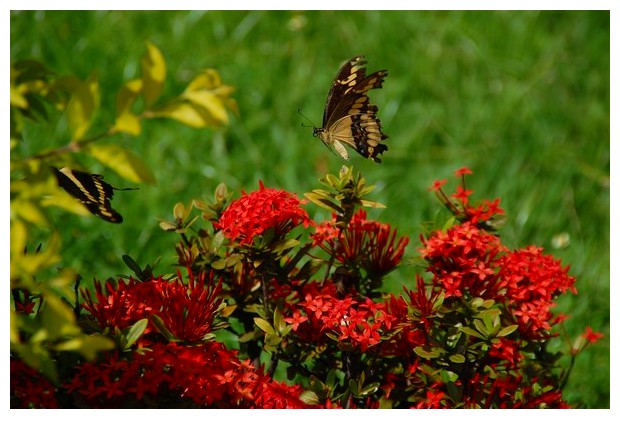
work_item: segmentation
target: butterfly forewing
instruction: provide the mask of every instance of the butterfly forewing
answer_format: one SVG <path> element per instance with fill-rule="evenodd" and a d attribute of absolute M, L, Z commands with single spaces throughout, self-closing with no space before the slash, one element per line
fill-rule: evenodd
<path fill-rule="evenodd" d="M 376 115 L 378 108 L 370 102 L 367 92 L 372 89 L 382 87 L 383 80 L 387 74 L 387 70 L 381 70 L 366 76 L 364 56 L 358 56 L 348 61 L 340 70 L 329 91 L 324 112 L 322 128 L 316 128 L 314 132 L 324 143 L 338 152 L 343 158 L 348 159 L 344 145 L 350 146 L 363 156 L 377 162 L 382 162 L 377 156 L 387 150 L 387 146 L 380 142 L 388 137 L 382 133 L 380 121 Z"/>
<path fill-rule="evenodd" d="M 339 71 L 336 78 L 333 83 L 328 94 L 323 117 L 323 129 L 327 126 L 337 107 L 341 102 L 346 94 L 351 92 L 358 82 L 365 77 L 365 66 L 366 62 L 363 56 L 358 56 L 346 62 Z"/>

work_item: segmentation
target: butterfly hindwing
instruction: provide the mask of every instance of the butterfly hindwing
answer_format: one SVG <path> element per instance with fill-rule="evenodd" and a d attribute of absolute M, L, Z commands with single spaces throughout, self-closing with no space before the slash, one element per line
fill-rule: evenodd
<path fill-rule="evenodd" d="M 112 223 L 122 223 L 122 216 L 111 207 L 111 200 L 114 194 L 114 187 L 102 180 L 103 176 L 75 170 L 66 167 L 59 169 L 52 167 L 59 186 L 81 203 L 93 214 L 98 217 Z"/>
<path fill-rule="evenodd" d="M 388 75 L 386 70 L 377 71 L 367 76 L 365 66 L 366 62 L 363 56 L 353 58 L 343 65 L 331 87 L 326 102 L 322 128 L 315 128 L 314 135 L 320 137 L 325 144 L 340 154 L 343 158 L 348 159 L 348 155 L 344 145 L 351 147 L 363 156 L 378 163 L 382 161 L 376 157 L 387 150 L 387 145 L 380 143 L 388 137 L 381 131 L 380 121 L 376 116 L 378 109 L 375 105 L 371 104 L 367 93 L 372 89 L 382 87 L 383 80 Z"/>

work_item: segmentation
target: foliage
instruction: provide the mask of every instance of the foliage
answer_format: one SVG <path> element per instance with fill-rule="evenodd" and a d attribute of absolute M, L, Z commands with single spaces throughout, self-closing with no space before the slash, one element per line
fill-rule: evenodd
<path fill-rule="evenodd" d="M 420 253 L 428 275 L 417 275 L 412 286 L 404 286 L 402 295 L 380 294 L 383 278 L 400 264 L 409 238 L 399 237 L 392 226 L 368 219 L 360 200 L 366 189 L 362 177 L 343 166 L 339 178 L 328 176 L 324 181 L 331 189 L 317 194 L 341 203 L 319 203 L 334 210 L 333 219 L 317 224 L 310 219 L 295 194 L 263 186 L 231 202 L 224 187 L 217 189 L 215 201 L 190 204 L 190 211 L 175 209 L 178 218 L 161 226 L 180 235 L 178 262 L 187 271 L 185 276 L 134 278 L 95 284 L 95 296 L 85 289 L 81 323 L 93 332 L 111 339 L 116 347 L 93 362 L 80 358 L 69 364 L 59 357 L 65 370 L 59 384 L 18 384 L 19 379 L 37 376 L 16 359 L 12 366 L 12 392 L 16 407 L 77 407 L 359 408 L 566 408 L 561 392 L 570 372 L 557 363 L 563 353 L 552 353 L 547 346 L 566 316 L 551 314 L 556 299 L 567 291 L 575 293 L 574 280 L 560 262 L 533 246 L 512 251 L 483 226 L 502 212 L 497 201 L 470 205 L 464 175 L 472 172 L 463 168 L 456 173 L 463 181 L 455 193 L 447 197 L 438 181 L 433 188 L 455 215 L 447 225 L 422 238 Z M 568 351 L 572 358 L 601 335 L 589 329 Z M 202 226 L 189 229 L 184 224 L 193 205 L 201 212 Z M 278 378 L 284 370 L 287 382 Z"/>
<path fill-rule="evenodd" d="M 33 60 L 18 61 L 11 65 L 10 101 L 11 105 L 11 290 L 15 309 L 29 306 L 28 311 L 11 312 L 11 349 L 32 367 L 41 371 L 54 382 L 60 382 L 53 355 L 61 351 L 74 351 L 91 360 L 99 351 L 113 348 L 113 343 L 103 335 L 86 335 L 79 329 L 75 315 L 79 306 L 77 292 L 81 277 L 71 268 L 54 269 L 61 260 L 61 244 L 57 226 L 51 223 L 48 213 L 52 206 L 83 214 L 89 212 L 57 186 L 50 166 L 79 166 L 77 154 L 85 155 L 112 169 L 125 179 L 141 183 L 151 183 L 155 179 L 149 168 L 138 155 L 126 147 L 108 142 L 117 134 L 124 133 L 134 136 L 141 133 L 143 120 L 154 118 L 169 118 L 193 127 L 213 127 L 228 124 L 228 109 L 236 110 L 236 103 L 230 96 L 233 88 L 223 84 L 217 72 L 211 68 L 196 76 L 179 96 L 159 103 L 166 72 L 165 61 L 159 49 L 147 42 L 140 78 L 125 83 L 117 93 L 115 123 L 103 131 L 95 132 L 90 129 L 100 107 L 99 83 L 95 74 L 83 81 L 74 76 L 56 76 L 41 63 Z M 23 142 L 25 128 L 29 122 L 46 121 L 55 111 L 62 112 L 70 129 L 71 139 L 67 144 L 24 157 L 17 156 L 14 150 Z M 36 300 L 38 308 L 32 307 Z"/>

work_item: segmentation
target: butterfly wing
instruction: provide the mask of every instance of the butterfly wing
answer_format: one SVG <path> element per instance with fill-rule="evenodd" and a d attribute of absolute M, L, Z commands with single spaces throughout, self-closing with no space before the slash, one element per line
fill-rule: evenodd
<path fill-rule="evenodd" d="M 382 87 L 383 80 L 387 74 L 387 70 L 380 70 L 366 77 L 365 60 L 362 55 L 351 59 L 341 68 L 329 91 L 325 107 L 322 129 L 315 129 L 314 134 L 320 137 L 324 143 L 338 152 L 345 159 L 349 158 L 344 144 L 350 146 L 363 156 L 378 163 L 382 161 L 376 157 L 387 150 L 387 145 L 380 143 L 388 137 L 382 133 L 380 121 L 376 116 L 378 109 L 375 105 L 371 104 L 367 94 L 369 90 Z"/>
<path fill-rule="evenodd" d="M 323 118 L 323 128 L 328 127 L 330 120 L 335 114 L 345 95 L 350 92 L 356 86 L 357 82 L 365 78 L 365 66 L 366 62 L 363 56 L 357 56 L 348 61 L 342 66 L 330 88 L 326 101 Z"/>
<path fill-rule="evenodd" d="M 111 207 L 111 200 L 114 194 L 114 187 L 103 181 L 101 175 L 93 174 L 70 169 L 66 167 L 59 169 L 52 167 L 59 186 L 81 203 L 93 214 L 98 217 L 112 223 L 122 223 L 122 216 Z"/>

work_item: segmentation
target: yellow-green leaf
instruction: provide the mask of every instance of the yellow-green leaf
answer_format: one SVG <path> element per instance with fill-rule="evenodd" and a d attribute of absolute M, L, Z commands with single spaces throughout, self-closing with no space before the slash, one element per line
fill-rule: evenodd
<path fill-rule="evenodd" d="M 148 183 L 152 184 L 156 182 L 155 178 L 149 168 L 142 160 L 142 159 L 132 152 L 120 146 L 112 144 L 97 144 L 95 145 L 90 145 L 86 148 L 86 152 L 93 156 L 103 164 L 109 167 L 115 171 L 121 176 L 131 181 L 141 183 Z"/>
<path fill-rule="evenodd" d="M 384 204 L 377 202 L 366 200 L 360 200 L 362 204 L 364 207 L 381 208 L 386 208 L 386 206 Z"/>
<path fill-rule="evenodd" d="M 195 128 L 205 128 L 208 124 L 204 117 L 197 111 L 196 106 L 186 102 L 176 101 L 167 104 L 163 107 L 152 112 L 152 116 L 159 117 L 166 117 Z"/>
<path fill-rule="evenodd" d="M 222 99 L 211 91 L 203 90 L 198 91 L 193 91 L 184 93 L 185 99 L 191 102 L 191 103 L 196 110 L 204 118 L 206 123 L 215 126 L 228 124 L 228 115 L 226 108 Z"/>
<path fill-rule="evenodd" d="M 47 293 L 45 296 L 46 305 L 40 313 L 42 326 L 47 330 L 47 335 L 49 339 L 54 340 L 64 337 L 80 334 L 80 330 L 76 323 L 75 316 L 72 309 L 56 295 Z"/>
<path fill-rule="evenodd" d="M 28 107 L 28 103 L 26 98 L 19 89 L 11 84 L 10 91 L 10 105 L 13 106 L 24 109 Z"/>
<path fill-rule="evenodd" d="M 414 347 L 414 352 L 419 356 L 426 359 L 432 359 L 437 358 L 442 355 L 443 350 L 439 348 L 431 347 L 425 347 L 419 346 L 415 348 Z"/>
<path fill-rule="evenodd" d="M 211 90 L 216 89 L 222 85 L 221 77 L 217 71 L 213 69 L 207 69 L 195 77 L 186 88 L 186 91 L 204 90 L 202 89 Z"/>
<path fill-rule="evenodd" d="M 460 327 L 459 329 L 466 334 L 472 336 L 482 339 L 486 339 L 486 337 L 475 330 L 471 328 L 467 327 Z"/>
<path fill-rule="evenodd" d="M 141 92 L 143 87 L 143 82 L 141 79 L 138 79 L 127 82 L 119 91 L 116 103 L 117 115 L 114 127 L 114 130 L 121 132 L 126 132 L 132 135 L 137 135 L 141 132 L 140 119 L 131 109 L 137 98 Z"/>
<path fill-rule="evenodd" d="M 24 198 L 17 198 L 10 203 L 11 217 L 18 217 L 28 222 L 45 228 L 48 224 L 44 211 L 40 210 L 40 206 L 32 200 Z"/>
<path fill-rule="evenodd" d="M 146 105 L 151 106 L 160 95 L 162 90 L 166 75 L 166 65 L 164 57 L 158 47 L 151 43 L 146 42 L 146 52 L 141 61 L 143 86 L 143 93 Z"/>
<path fill-rule="evenodd" d="M 96 111 L 99 105 L 99 86 L 97 80 L 96 75 L 92 75 L 88 80 L 82 81 L 72 76 L 60 78 L 55 84 L 58 88 L 69 92 L 70 99 L 66 109 L 67 117 L 73 140 L 77 141 L 81 140 L 89 129 Z"/>
<path fill-rule="evenodd" d="M 60 260 L 59 250 L 60 252 L 60 236 L 56 233 L 52 233 L 46 243 L 46 246 L 42 248 L 39 252 L 32 251 L 28 253 L 23 253 L 23 249 L 14 249 L 18 251 L 11 254 L 11 260 L 10 271 L 11 279 L 34 275 L 40 270 L 52 266 Z M 11 243 L 13 251 L 13 243 Z"/>
<path fill-rule="evenodd" d="M 454 363 L 464 363 L 465 361 L 465 357 L 461 354 L 456 354 L 449 356 L 449 360 Z"/>
<path fill-rule="evenodd" d="M 79 353 L 88 360 L 92 360 L 96 358 L 97 354 L 101 351 L 110 350 L 114 348 L 115 346 L 114 342 L 110 339 L 100 334 L 94 334 L 92 335 L 82 335 L 63 342 L 55 346 L 54 348 L 59 351 L 74 351 Z"/>
<path fill-rule="evenodd" d="M 513 332 L 518 328 L 518 325 L 514 324 L 516 325 L 510 325 L 503 328 L 497 333 L 497 337 L 503 337 L 509 335 Z"/>
<path fill-rule="evenodd" d="M 254 320 L 255 324 L 264 332 L 271 335 L 277 335 L 275 330 L 268 321 L 258 317 L 255 317 Z"/>
<path fill-rule="evenodd" d="M 299 397 L 299 399 L 303 402 L 308 405 L 315 405 L 319 404 L 320 400 L 318 396 L 315 392 L 308 390 L 309 391 L 304 391 Z"/>

